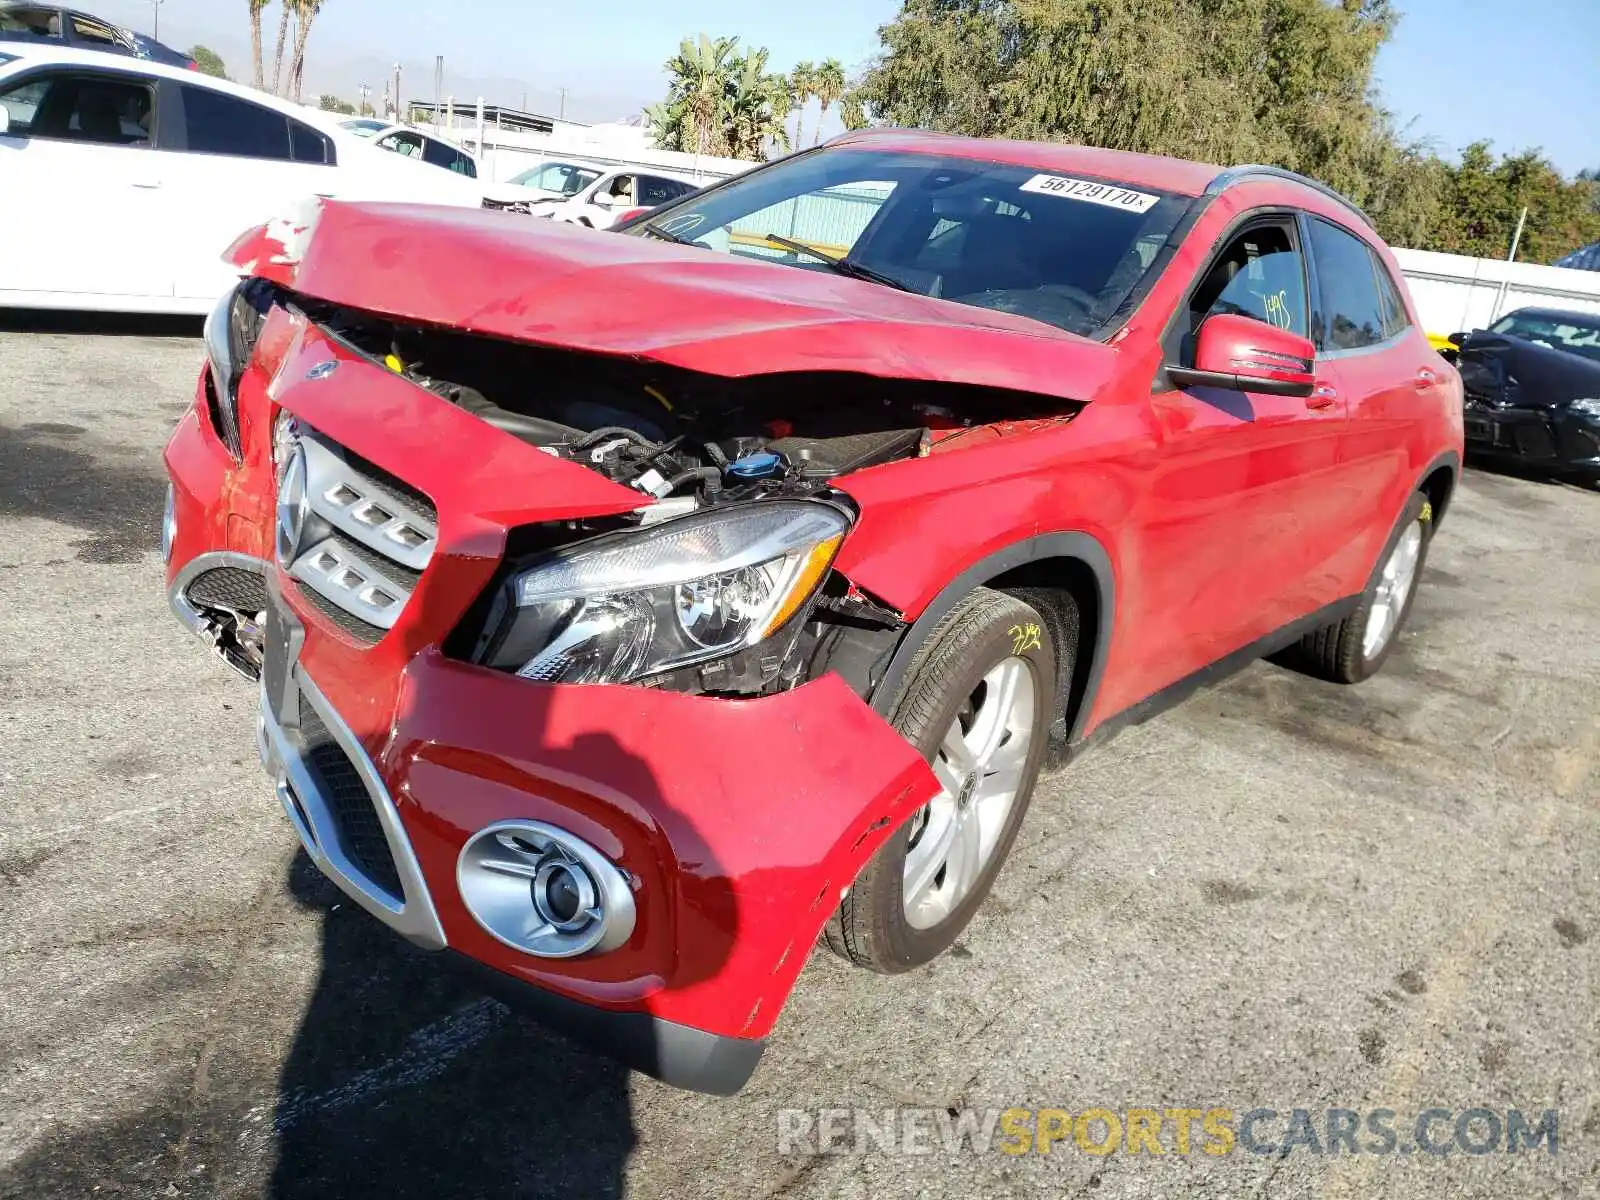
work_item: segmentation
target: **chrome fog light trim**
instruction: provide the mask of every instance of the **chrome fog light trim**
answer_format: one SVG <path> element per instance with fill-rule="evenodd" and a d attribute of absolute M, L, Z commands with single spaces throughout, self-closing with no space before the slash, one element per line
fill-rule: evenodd
<path fill-rule="evenodd" d="M 169 483 L 166 491 L 161 532 L 161 550 L 164 563 L 170 563 L 177 531 L 176 520 L 174 487 Z"/>
<path fill-rule="evenodd" d="M 635 927 L 636 909 L 629 877 L 599 851 L 571 833 L 544 823 L 528 820 L 507 820 L 487 826 L 468 841 L 458 858 L 457 883 L 465 906 L 480 926 L 499 941 L 523 953 L 543 958 L 566 958 L 612 950 L 626 942 Z"/>

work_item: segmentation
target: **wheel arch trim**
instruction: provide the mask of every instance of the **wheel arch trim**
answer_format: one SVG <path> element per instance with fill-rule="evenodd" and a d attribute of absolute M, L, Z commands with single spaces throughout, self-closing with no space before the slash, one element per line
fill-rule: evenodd
<path fill-rule="evenodd" d="M 887 720 L 914 657 L 936 624 L 976 589 L 1008 571 L 1035 562 L 1052 559 L 1073 560 L 1090 570 L 1098 593 L 1093 650 L 1082 693 L 1068 729 L 1068 745 L 1082 739 L 1100 685 L 1108 655 L 1115 615 L 1115 579 L 1110 556 L 1098 538 L 1082 531 L 1063 531 L 1037 535 L 1017 541 L 974 562 L 943 587 L 922 611 L 903 636 L 871 697 L 872 708 Z"/>

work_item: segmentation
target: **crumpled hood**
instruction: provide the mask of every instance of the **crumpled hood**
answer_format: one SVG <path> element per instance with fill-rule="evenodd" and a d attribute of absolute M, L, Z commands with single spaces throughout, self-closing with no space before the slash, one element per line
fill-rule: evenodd
<path fill-rule="evenodd" d="M 1089 400 L 1110 373 L 1116 352 L 1103 345 L 1024 318 L 914 295 L 829 273 L 783 267 L 646 238 L 627 237 L 510 214 L 409 205 L 317 203 L 242 236 L 225 256 L 244 273 L 263 275 L 306 295 L 386 315 L 534 343 L 640 358 L 725 376 L 807 371 L 847 371 L 889 377 L 946 380 Z"/>

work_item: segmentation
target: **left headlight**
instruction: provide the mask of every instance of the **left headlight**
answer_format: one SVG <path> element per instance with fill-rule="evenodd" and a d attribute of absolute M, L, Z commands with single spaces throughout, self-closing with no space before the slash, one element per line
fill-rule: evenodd
<path fill-rule="evenodd" d="M 1569 401 L 1568 408 L 1570 412 L 1596 419 L 1600 419 L 1600 398 L 1582 398 Z"/>
<path fill-rule="evenodd" d="M 493 660 L 526 678 L 549 682 L 584 683 L 627 682 L 736 653 L 773 635 L 802 609 L 828 571 L 850 522 L 838 508 L 817 501 L 770 501 L 684 517 L 638 532 L 608 535 L 546 559 L 513 578 L 509 594 L 514 610 L 509 628 L 492 653 Z"/>

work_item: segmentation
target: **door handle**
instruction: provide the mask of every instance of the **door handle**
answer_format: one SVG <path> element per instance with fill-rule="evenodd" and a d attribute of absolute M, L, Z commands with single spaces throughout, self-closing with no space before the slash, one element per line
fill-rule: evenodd
<path fill-rule="evenodd" d="M 1337 389 L 1329 385 L 1319 385 L 1305 401 L 1306 407 L 1313 410 L 1321 410 L 1329 408 L 1335 405 L 1339 399 Z"/>
<path fill-rule="evenodd" d="M 159 189 L 163 186 L 161 180 L 133 180 L 132 187 L 143 190 L 154 190 Z"/>
<path fill-rule="evenodd" d="M 1422 368 L 1417 372 L 1416 379 L 1416 383 L 1419 390 L 1423 390 L 1431 387 L 1437 382 L 1438 376 L 1433 370 L 1426 368 Z"/>

